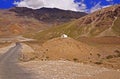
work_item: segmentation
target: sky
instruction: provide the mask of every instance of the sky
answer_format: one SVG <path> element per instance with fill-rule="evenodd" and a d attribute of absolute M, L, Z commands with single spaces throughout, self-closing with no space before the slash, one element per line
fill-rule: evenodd
<path fill-rule="evenodd" d="M 43 7 L 52 8 L 57 8 L 67 10 L 77 11 L 86 12 L 90 13 L 100 9 L 106 7 L 113 5 L 120 4 L 120 0 L 0 0 L 0 9 L 6 9 L 11 8 L 16 6 L 19 7 L 26 7 L 34 9 L 38 9 Z"/>

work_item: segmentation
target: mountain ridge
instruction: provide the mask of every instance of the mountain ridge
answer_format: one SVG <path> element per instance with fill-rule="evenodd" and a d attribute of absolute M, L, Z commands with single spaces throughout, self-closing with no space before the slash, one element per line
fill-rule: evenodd
<path fill-rule="evenodd" d="M 116 6 L 111 6 L 97 11 L 85 16 L 73 21 L 71 21 L 67 23 L 65 23 L 57 27 L 53 27 L 44 31 L 37 33 L 33 36 L 29 35 L 28 34 L 28 38 L 29 36 L 36 39 L 40 40 L 41 39 L 47 40 L 53 38 L 61 36 L 62 34 L 66 34 L 70 37 L 74 38 L 75 39 L 79 39 L 81 37 L 97 37 L 112 36 L 119 37 L 120 35 L 120 25 L 119 27 L 120 21 L 120 5 L 114 5 Z M 27 36 L 26 34 L 25 36 Z"/>
<path fill-rule="evenodd" d="M 21 35 L 21 34 L 25 34 L 25 33 L 34 33 L 34 32 L 37 32 L 49 28 L 49 27 L 56 26 L 58 24 L 64 23 L 73 19 L 76 19 L 76 17 L 81 17 L 84 16 L 84 14 L 82 15 L 81 14 L 83 14 L 81 13 L 81 14 L 79 14 L 80 12 L 78 12 L 78 13 L 77 12 L 73 12 L 73 11 L 65 11 L 66 10 L 54 9 L 51 11 L 51 9 L 48 8 L 42 8 L 43 9 L 33 10 L 33 9 L 29 9 L 29 8 L 16 7 L 8 10 L 0 10 L 0 36 L 9 36 L 9 35 Z M 65 21 L 64 21 L 64 18 L 63 18 L 64 16 L 66 17 Z M 40 18 L 43 18 L 43 19 L 39 20 Z M 66 15 L 64 15 L 64 12 L 65 12 Z M 76 15 L 76 17 L 73 16 Z M 59 19 L 59 21 L 56 20 Z M 70 12 L 71 14 L 68 13 Z M 77 13 L 78 15 L 75 14 Z M 47 14 L 45 14 L 46 12 Z M 49 15 L 51 15 L 50 17 Z M 46 19 L 44 20 L 44 18 Z M 64 12 L 61 11 L 64 11 Z M 54 13 L 54 14 L 51 13 Z M 56 14 L 56 15 L 53 15 Z M 80 16 L 77 16 L 80 15 Z M 49 23 L 48 23 L 49 20 Z M 56 12 L 57 11 L 57 13 Z M 39 16 L 41 16 L 39 17 Z M 53 17 L 54 16 L 54 18 Z M 51 12 L 50 11 L 51 11 Z M 74 15 L 73 15 L 74 14 Z M 53 19 L 52 18 L 53 18 Z"/>
<path fill-rule="evenodd" d="M 67 22 L 73 19 L 77 19 L 82 17 L 83 16 L 87 15 L 87 13 L 81 12 L 77 12 L 68 10 L 64 10 L 56 8 L 45 8 L 45 7 L 38 9 L 32 9 L 24 7 L 16 7 L 9 10 L 17 13 L 17 16 L 23 16 L 32 17 L 40 21 L 46 22 L 48 23 L 52 23 L 56 22 L 54 23 L 58 22 L 57 23 L 62 22 L 65 23 L 63 22 Z"/>

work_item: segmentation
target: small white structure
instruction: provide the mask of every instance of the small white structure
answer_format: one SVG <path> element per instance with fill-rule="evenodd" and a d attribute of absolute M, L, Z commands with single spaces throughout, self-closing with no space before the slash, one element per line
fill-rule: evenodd
<path fill-rule="evenodd" d="M 65 34 L 61 35 L 61 38 L 65 38 L 69 37 Z"/>

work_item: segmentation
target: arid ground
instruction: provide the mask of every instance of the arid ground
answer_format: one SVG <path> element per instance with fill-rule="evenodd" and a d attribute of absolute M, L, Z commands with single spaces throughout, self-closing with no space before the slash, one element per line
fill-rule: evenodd
<path fill-rule="evenodd" d="M 90 42 L 94 40 L 92 39 L 82 38 L 80 39 L 81 41 L 80 42 L 71 38 L 64 38 L 66 39 L 60 38 L 55 38 L 42 44 L 36 41 L 31 42 L 23 42 L 19 44 L 18 45 L 9 43 L 7 44 L 1 44 L 0 52 L 1 51 L 2 51 L 0 55 L 0 69 L 2 69 L 0 72 L 0 79 L 21 79 L 21 75 L 23 79 L 118 79 L 120 78 L 119 74 L 120 74 L 119 68 L 120 70 L 120 59 L 119 55 L 120 45 L 119 43 L 115 44 L 114 42 L 106 43 L 99 43 L 97 42 L 102 42 L 95 39 L 93 39 L 97 41 L 95 42 Z M 88 59 L 84 61 L 82 57 L 80 58 L 75 59 L 70 56 L 61 56 L 63 55 L 67 55 L 65 52 L 66 50 L 64 48 L 68 47 L 70 53 L 72 53 L 72 51 L 76 52 L 78 52 L 73 49 L 75 49 L 79 51 L 76 45 L 79 47 L 80 45 L 81 47 L 81 48 L 85 46 L 90 47 L 86 49 L 88 51 L 85 51 L 85 49 L 82 50 L 83 52 L 88 52 L 89 54 L 89 49 L 91 49 L 92 47 L 93 50 L 90 55 L 98 55 L 98 58 L 97 56 L 93 56 Z M 62 44 L 57 46 L 61 49 L 57 51 L 56 50 L 59 48 L 55 47 L 51 47 L 51 41 L 53 45 L 60 44 Z M 73 56 L 77 56 L 76 54 L 80 55 L 84 55 L 84 53 L 80 53 L 82 52 L 79 53 L 71 54 Z M 54 51 L 58 52 L 59 53 L 58 55 L 54 55 Z M 64 50 L 64 54 L 63 52 L 60 56 L 60 50 Z M 46 51 L 48 52 L 44 53 L 40 52 L 42 50 L 41 49 Z M 93 60 L 92 57 L 93 57 L 97 58 Z M 75 47 L 70 47 L 69 49 L 69 46 L 73 46 Z M 95 50 L 98 53 L 94 53 Z M 46 56 L 47 54 L 48 58 L 43 56 Z M 51 55 L 46 53 L 51 53 Z M 48 51 L 53 51 L 53 53 L 51 52 Z M 107 39 L 109 38 L 105 38 L 103 39 Z M 47 46 L 43 46 L 47 44 Z M 64 42 L 69 41 L 66 43 Z M 50 47 L 52 48 L 47 48 Z M 54 50 L 53 49 L 54 48 L 55 48 Z"/>

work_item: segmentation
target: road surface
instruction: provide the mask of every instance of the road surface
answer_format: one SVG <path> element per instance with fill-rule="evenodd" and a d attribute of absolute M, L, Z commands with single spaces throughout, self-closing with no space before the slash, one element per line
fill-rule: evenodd
<path fill-rule="evenodd" d="M 32 78 L 31 74 L 32 73 L 28 72 L 21 67 L 16 63 L 20 62 L 18 60 L 19 55 L 21 51 L 20 51 L 22 46 L 21 45 L 20 43 L 16 43 L 16 46 L 15 46 L 11 48 L 4 54 L 0 56 L 0 79 L 34 79 L 36 78 Z"/>

